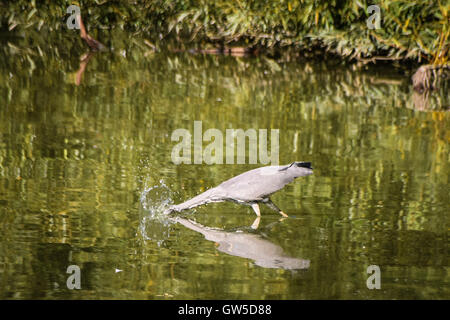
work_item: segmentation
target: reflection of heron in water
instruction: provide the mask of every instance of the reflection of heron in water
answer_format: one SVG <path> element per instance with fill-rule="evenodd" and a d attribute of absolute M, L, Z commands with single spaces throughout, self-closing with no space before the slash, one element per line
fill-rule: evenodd
<path fill-rule="evenodd" d="M 312 167 L 310 162 L 294 162 L 289 165 L 279 166 L 268 166 L 255 169 L 245 172 L 222 183 L 216 187 L 212 188 L 197 196 L 183 203 L 172 206 L 166 210 L 167 214 L 175 211 L 179 212 L 183 210 L 190 209 L 205 204 L 213 202 L 231 201 L 251 205 L 257 216 L 260 216 L 259 203 L 263 203 L 283 216 L 284 217 L 288 216 L 282 211 L 270 200 L 269 196 L 279 190 L 299 177 L 307 176 L 313 173 Z"/>
<path fill-rule="evenodd" d="M 82 77 L 86 69 L 87 65 L 89 61 L 93 55 L 93 52 L 89 52 L 85 54 L 80 58 L 80 65 L 75 77 L 75 83 L 78 87 L 81 83 Z"/>
<path fill-rule="evenodd" d="M 218 250 L 227 254 L 249 259 L 254 260 L 256 265 L 266 268 L 299 269 L 305 269 L 309 268 L 310 260 L 299 259 L 291 257 L 285 254 L 282 248 L 256 234 L 252 234 L 241 232 L 228 232 L 218 229 L 209 228 L 187 219 L 177 217 L 172 219 L 191 230 L 202 233 L 207 240 L 219 243 Z"/>

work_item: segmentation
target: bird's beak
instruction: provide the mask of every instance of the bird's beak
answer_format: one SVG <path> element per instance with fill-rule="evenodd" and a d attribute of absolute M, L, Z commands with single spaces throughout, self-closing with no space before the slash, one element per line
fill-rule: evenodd
<path fill-rule="evenodd" d="M 314 169 L 311 167 L 311 162 L 302 162 L 300 163 L 296 166 L 310 169 Z"/>

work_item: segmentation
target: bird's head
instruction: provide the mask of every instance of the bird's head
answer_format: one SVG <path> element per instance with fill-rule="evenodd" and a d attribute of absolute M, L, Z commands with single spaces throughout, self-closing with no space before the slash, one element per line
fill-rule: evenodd
<path fill-rule="evenodd" d="M 290 165 L 283 168 L 279 171 L 283 171 L 285 170 L 291 175 L 295 177 L 295 178 L 309 175 L 313 173 L 313 169 L 311 166 L 311 162 L 294 162 L 290 164 Z"/>

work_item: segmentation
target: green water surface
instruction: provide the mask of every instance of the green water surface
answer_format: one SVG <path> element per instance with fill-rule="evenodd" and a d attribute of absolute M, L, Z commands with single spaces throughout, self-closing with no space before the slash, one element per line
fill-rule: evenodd
<path fill-rule="evenodd" d="M 413 94 L 407 70 L 391 66 L 359 67 L 342 65 L 339 61 L 312 60 L 280 61 L 266 56 L 246 57 L 200 55 L 184 52 L 157 52 L 121 49 L 92 55 L 80 63 L 82 51 L 39 57 L 25 55 L 18 46 L 5 44 L 0 54 L 0 299 L 449 299 L 448 250 L 449 219 L 450 123 L 448 86 L 428 96 Z M 184 224 L 160 214 L 169 203 L 180 203 L 227 179 L 262 164 L 174 164 L 171 159 L 173 131 L 182 127 L 193 132 L 194 121 L 202 121 L 203 131 L 214 127 L 224 133 L 230 128 L 279 130 L 279 162 L 312 161 L 315 174 L 297 180 L 271 198 L 291 217 L 280 221 L 279 215 L 262 206 L 262 218 L 256 230 L 250 228 L 256 217 L 250 207 L 229 203 L 211 204 L 178 216 Z M 81 290 L 69 290 L 66 285 L 69 265 L 78 265 L 81 271 Z M 381 289 L 369 290 L 366 284 L 369 265 L 378 265 L 381 271 Z"/>

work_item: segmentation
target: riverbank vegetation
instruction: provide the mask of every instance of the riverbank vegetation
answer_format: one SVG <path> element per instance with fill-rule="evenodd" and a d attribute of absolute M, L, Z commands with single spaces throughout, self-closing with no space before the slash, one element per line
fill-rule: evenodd
<path fill-rule="evenodd" d="M 237 46 L 249 50 L 266 50 L 273 51 L 283 48 L 288 48 L 297 53 L 332 53 L 349 60 L 372 62 L 379 60 L 409 60 L 437 65 L 448 64 L 450 26 L 449 21 L 450 2 L 438 0 L 401 1 L 383 0 L 377 3 L 380 9 L 380 29 L 370 29 L 366 23 L 374 13 L 367 9 L 373 3 L 366 1 L 285 0 L 271 1 L 188 0 L 117 1 L 109 0 L 92 2 L 88 1 L 60 1 L 45 2 L 20 0 L 0 4 L 2 29 L 25 37 L 34 31 L 33 37 L 45 37 L 58 31 L 73 36 L 65 24 L 68 17 L 67 7 L 72 4 L 79 5 L 86 24 L 90 30 L 103 30 L 125 29 L 135 36 L 141 35 L 160 46 L 175 40 L 176 46 L 217 47 Z"/>

